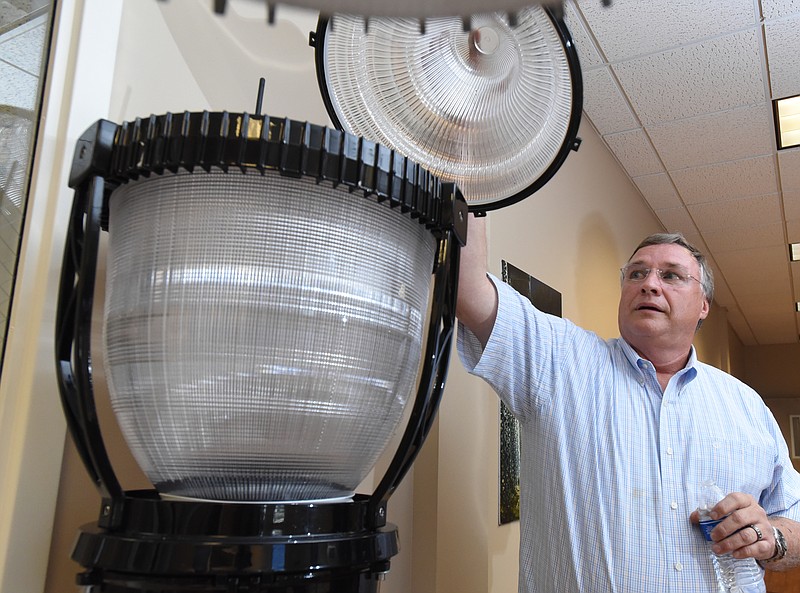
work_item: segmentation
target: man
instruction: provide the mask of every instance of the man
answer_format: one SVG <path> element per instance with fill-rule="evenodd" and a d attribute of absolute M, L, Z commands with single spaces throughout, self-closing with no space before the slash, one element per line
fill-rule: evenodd
<path fill-rule="evenodd" d="M 725 518 L 712 532 L 714 552 L 757 558 L 765 569 L 784 570 L 800 564 L 800 476 L 792 467 L 784 440 L 772 415 L 755 392 L 731 376 L 697 360 L 692 342 L 697 327 L 708 314 L 713 294 L 713 280 L 705 258 L 678 235 L 653 235 L 640 245 L 622 271 L 618 321 L 621 338 L 605 341 L 563 319 L 543 314 L 509 286 L 487 275 L 485 220 L 471 217 L 468 244 L 462 251 L 457 309 L 459 354 L 468 371 L 487 380 L 520 421 L 522 453 L 520 591 L 525 593 L 706 592 L 717 591 L 709 548 L 696 525 L 701 483 L 712 478 L 728 495 L 713 509 L 712 516 Z"/>

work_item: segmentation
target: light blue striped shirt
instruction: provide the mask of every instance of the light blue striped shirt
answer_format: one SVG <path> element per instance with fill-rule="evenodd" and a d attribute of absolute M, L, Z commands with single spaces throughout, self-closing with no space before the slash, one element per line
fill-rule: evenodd
<path fill-rule="evenodd" d="M 687 366 L 672 378 L 663 395 L 652 364 L 638 356 L 622 338 L 606 341 L 564 319 L 542 314 L 511 287 L 492 277 L 499 292 L 499 307 L 494 329 L 485 349 L 465 327 L 459 326 L 458 349 L 466 369 L 488 381 L 521 422 L 521 533 L 519 590 L 524 593 L 664 593 L 716 591 L 709 549 L 688 515 L 698 506 L 700 485 L 706 479 L 714 479 L 724 492 L 750 492 L 768 512 L 800 520 L 800 475 L 792 467 L 787 447 L 773 416 L 755 391 L 731 376 L 697 360 L 693 348 Z"/>

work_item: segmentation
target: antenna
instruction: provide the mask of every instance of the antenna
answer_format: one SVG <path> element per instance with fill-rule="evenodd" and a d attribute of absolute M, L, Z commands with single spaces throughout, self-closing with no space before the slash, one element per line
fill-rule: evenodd
<path fill-rule="evenodd" d="M 262 115 L 262 110 L 263 98 L 265 86 L 265 78 L 261 77 L 259 80 L 259 84 L 258 88 L 256 105 L 255 110 L 255 115 Z"/>

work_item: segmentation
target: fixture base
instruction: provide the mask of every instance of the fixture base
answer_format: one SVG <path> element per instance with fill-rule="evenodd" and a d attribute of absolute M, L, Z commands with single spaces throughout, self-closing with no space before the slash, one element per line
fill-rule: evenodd
<path fill-rule="evenodd" d="M 389 569 L 389 559 L 399 551 L 397 529 L 394 525 L 372 528 L 368 516 L 368 497 L 357 496 L 350 502 L 320 503 L 250 503 L 194 502 L 161 499 L 154 490 L 126 492 L 121 528 L 110 530 L 89 523 L 81 528 L 72 556 L 86 571 L 78 576 L 78 585 L 107 593 L 183 593 L 203 591 L 213 593 L 377 593 L 380 582 Z"/>

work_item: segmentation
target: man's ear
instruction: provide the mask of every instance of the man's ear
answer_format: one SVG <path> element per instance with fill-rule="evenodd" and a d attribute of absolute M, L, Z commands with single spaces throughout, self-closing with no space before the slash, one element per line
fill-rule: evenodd
<path fill-rule="evenodd" d="M 710 311 L 710 305 L 707 299 L 704 297 L 703 301 L 703 305 L 699 317 L 695 331 L 699 330 L 703 322 L 707 317 Z"/>
<path fill-rule="evenodd" d="M 703 297 L 703 304 L 700 315 L 699 319 L 702 321 L 703 320 L 707 317 L 710 311 L 710 304 L 707 298 Z"/>

